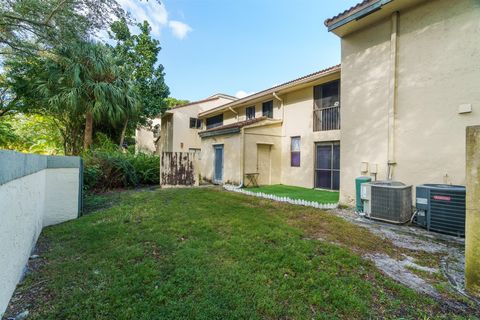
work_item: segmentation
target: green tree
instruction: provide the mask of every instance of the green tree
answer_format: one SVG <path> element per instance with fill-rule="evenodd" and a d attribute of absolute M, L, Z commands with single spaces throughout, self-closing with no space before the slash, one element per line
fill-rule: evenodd
<path fill-rule="evenodd" d="M 18 107 L 18 100 L 14 93 L 11 89 L 11 86 L 7 80 L 6 76 L 4 74 L 0 74 L 0 118 L 14 112 Z"/>
<path fill-rule="evenodd" d="M 33 114 L 32 115 L 18 114 L 12 114 L 2 117 L 0 124 L 0 148 L 9 149 L 25 152 L 47 154 L 62 154 L 62 137 L 53 118 L 52 117 Z M 2 127 L 8 128 L 8 132 L 2 132 Z"/>
<path fill-rule="evenodd" d="M 17 79 L 15 86 L 18 95 L 23 97 L 26 103 L 33 102 L 30 106 L 30 111 L 54 116 L 65 142 L 65 154 L 78 154 L 81 150 L 79 139 L 83 131 L 83 149 L 87 149 L 92 145 L 94 126 L 95 122 L 108 121 L 113 125 L 117 124 L 128 114 L 136 112 L 140 105 L 136 88 L 129 79 L 124 77 L 129 71 L 118 61 L 109 48 L 102 44 L 83 42 L 60 49 L 57 54 L 37 59 L 29 59 L 29 67 L 25 68 L 17 65 L 17 69 L 12 71 L 12 78 Z"/>
<path fill-rule="evenodd" d="M 15 133 L 13 128 L 10 122 L 8 122 L 3 118 L 1 119 L 0 120 L 0 148 L 5 149 L 9 149 L 8 145 L 9 146 L 19 139 L 19 138 Z"/>
<path fill-rule="evenodd" d="M 177 99 L 172 97 L 168 97 L 166 100 L 167 108 L 170 109 L 176 106 L 187 104 L 191 101 L 187 100 Z"/>
<path fill-rule="evenodd" d="M 169 89 L 164 80 L 164 67 L 158 63 L 158 54 L 161 49 L 158 40 L 152 38 L 151 34 L 151 28 L 147 21 L 137 25 L 140 31 L 139 34 L 132 34 L 129 29 L 126 19 L 122 19 L 112 24 L 110 35 L 117 43 L 113 48 L 114 52 L 121 60 L 132 71 L 129 75 L 130 79 L 134 82 L 139 94 L 141 98 L 141 108 L 136 113 L 130 112 L 124 116 L 122 130 L 120 136 L 120 146 L 123 142 L 129 126 L 133 130 L 139 125 L 144 125 L 148 124 L 148 120 L 159 115 L 168 108 L 166 100 L 169 94 Z"/>
<path fill-rule="evenodd" d="M 113 20 L 126 17 L 125 12 L 116 0 L 1 0 L 0 5 L 0 55 L 11 54 L 31 54 L 40 51 L 49 50 L 67 42 L 85 40 L 99 31 L 108 27 Z"/>

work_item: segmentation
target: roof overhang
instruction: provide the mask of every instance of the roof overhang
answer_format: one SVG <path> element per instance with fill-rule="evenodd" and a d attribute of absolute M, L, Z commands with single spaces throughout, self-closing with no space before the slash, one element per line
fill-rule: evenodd
<path fill-rule="evenodd" d="M 201 138 L 206 138 L 216 136 L 232 134 L 236 134 L 240 132 L 241 128 L 237 127 L 233 127 L 235 128 L 230 128 L 222 129 L 211 131 L 200 132 L 198 133 Z"/>
<path fill-rule="evenodd" d="M 282 123 L 283 120 L 266 118 L 266 119 L 241 126 L 235 127 L 231 127 L 223 128 L 219 127 L 219 129 L 214 128 L 206 131 L 202 131 L 198 133 L 201 138 L 206 138 L 216 136 L 232 134 L 236 134 L 240 133 L 242 129 L 248 129 L 265 126 L 273 125 Z"/>
<path fill-rule="evenodd" d="M 199 117 L 202 118 L 216 115 L 222 113 L 227 110 L 255 104 L 270 99 L 274 100 L 273 93 L 280 95 L 301 89 L 309 86 L 336 80 L 340 78 L 340 65 L 335 66 L 300 78 L 262 91 L 232 102 L 223 105 L 203 112 L 199 113 Z"/>
<path fill-rule="evenodd" d="M 328 31 L 332 32 L 340 37 L 342 37 L 348 34 L 391 16 L 392 12 L 393 13 L 416 5 L 429 0 L 373 0 L 369 1 L 365 1 L 350 9 L 332 18 L 325 21 Z"/>

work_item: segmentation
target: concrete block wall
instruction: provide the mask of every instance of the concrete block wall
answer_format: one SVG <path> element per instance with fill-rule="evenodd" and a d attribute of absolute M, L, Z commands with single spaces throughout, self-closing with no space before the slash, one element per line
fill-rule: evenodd
<path fill-rule="evenodd" d="M 76 218 L 81 214 L 82 202 L 82 163 L 80 157 L 60 157 L 26 154 L 10 151 L 0 150 L 0 316 L 3 314 L 14 291 L 16 286 L 23 274 L 25 266 L 43 227 L 59 223 Z"/>

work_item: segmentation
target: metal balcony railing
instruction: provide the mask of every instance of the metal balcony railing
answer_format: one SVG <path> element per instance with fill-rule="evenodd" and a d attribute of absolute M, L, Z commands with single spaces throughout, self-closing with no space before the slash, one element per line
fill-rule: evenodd
<path fill-rule="evenodd" d="M 340 106 L 333 106 L 329 107 L 320 109 L 315 109 L 313 112 L 313 131 L 317 131 L 340 130 Z"/>

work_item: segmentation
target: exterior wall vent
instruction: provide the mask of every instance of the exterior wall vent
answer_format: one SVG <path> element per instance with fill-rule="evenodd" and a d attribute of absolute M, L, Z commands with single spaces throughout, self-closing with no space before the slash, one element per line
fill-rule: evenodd
<path fill-rule="evenodd" d="M 399 224 L 406 223 L 411 219 L 412 213 L 412 185 L 408 186 L 400 182 L 387 180 L 389 181 L 378 181 L 362 184 L 361 189 L 361 195 L 364 205 L 364 212 L 368 218 Z"/>
<path fill-rule="evenodd" d="M 417 212 L 415 220 L 417 224 L 424 227 L 429 230 L 461 237 L 465 237 L 465 216 L 466 212 L 465 207 L 466 188 L 463 186 L 459 186 L 440 184 L 425 184 L 416 187 L 416 202 Z"/>

